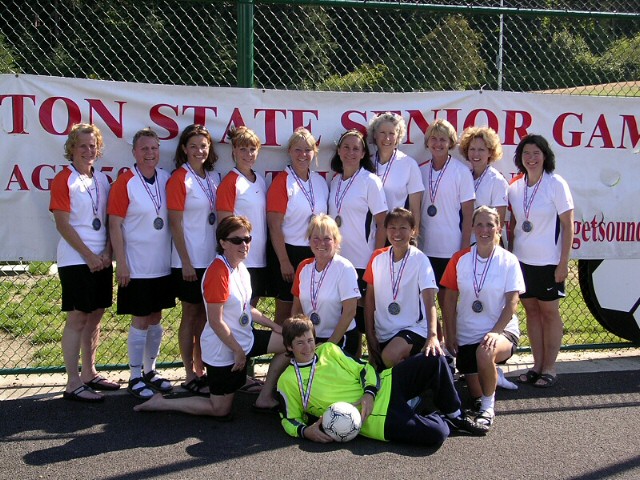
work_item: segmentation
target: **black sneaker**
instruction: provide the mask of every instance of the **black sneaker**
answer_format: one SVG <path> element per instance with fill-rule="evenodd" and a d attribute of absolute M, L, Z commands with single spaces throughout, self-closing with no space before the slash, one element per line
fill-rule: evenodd
<path fill-rule="evenodd" d="M 459 431 L 463 431 L 475 436 L 482 436 L 486 435 L 489 430 L 488 426 L 479 424 L 473 420 L 465 414 L 461 414 L 460 416 L 452 418 L 445 415 L 444 419 L 454 430 Z"/>

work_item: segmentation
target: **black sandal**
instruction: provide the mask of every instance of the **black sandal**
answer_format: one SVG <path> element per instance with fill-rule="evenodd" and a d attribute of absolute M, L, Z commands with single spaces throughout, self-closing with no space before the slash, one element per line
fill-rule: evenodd
<path fill-rule="evenodd" d="M 520 374 L 517 378 L 518 383 L 525 384 L 533 384 L 540 378 L 540 374 L 539 373 L 534 371 L 535 370 L 528 370 L 526 373 Z"/>

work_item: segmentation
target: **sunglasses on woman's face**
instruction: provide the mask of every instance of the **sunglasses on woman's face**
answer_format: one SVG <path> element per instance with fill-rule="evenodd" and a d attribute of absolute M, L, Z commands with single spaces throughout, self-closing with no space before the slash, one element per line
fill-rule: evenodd
<path fill-rule="evenodd" d="M 246 237 L 234 237 L 226 238 L 225 240 L 235 245 L 240 245 L 240 244 L 244 243 L 248 245 L 252 240 L 252 236 L 248 236 Z"/>

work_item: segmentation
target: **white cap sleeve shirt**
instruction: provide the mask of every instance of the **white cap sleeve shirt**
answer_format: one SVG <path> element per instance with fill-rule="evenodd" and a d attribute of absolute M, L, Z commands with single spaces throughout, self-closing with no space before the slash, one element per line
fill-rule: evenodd
<path fill-rule="evenodd" d="M 428 322 L 421 292 L 429 288 L 438 290 L 431 264 L 426 256 L 415 247 L 410 246 L 407 260 L 400 281 L 397 296 L 394 300 L 390 269 L 390 257 L 391 247 L 386 247 L 375 251 L 367 268 L 364 278 L 369 284 L 373 284 L 375 296 L 375 311 L 374 315 L 376 336 L 380 342 L 388 341 L 401 330 L 409 330 L 425 338 L 428 333 Z M 391 315 L 388 310 L 388 306 L 393 302 L 399 303 L 401 309 L 399 315 Z M 400 269 L 401 261 L 394 263 L 394 278 L 397 278 Z"/>
<path fill-rule="evenodd" d="M 563 178 L 556 174 L 549 174 L 545 172 L 543 176 L 535 196 L 532 201 L 528 219 L 533 225 L 531 232 L 524 232 L 521 225 L 526 220 L 523 203 L 526 181 L 524 176 L 511 184 L 509 188 L 509 202 L 516 225 L 514 232 L 514 248 L 513 252 L 523 264 L 535 266 L 558 265 L 561 255 L 560 226 L 559 215 L 574 208 L 572 196 L 567 183 Z M 532 196 L 533 188 L 529 188 L 528 197 Z"/>
<path fill-rule="evenodd" d="M 415 193 L 424 192 L 424 187 L 418 165 L 415 159 L 396 149 L 395 157 L 384 165 L 376 163 L 375 166 L 377 175 L 383 183 L 383 187 L 389 212 L 398 207 L 403 207 L 407 204 L 408 196 Z"/>
<path fill-rule="evenodd" d="M 479 179 L 474 180 L 475 193 L 476 197 L 475 202 L 475 208 L 484 205 L 495 208 L 508 206 L 508 190 L 509 186 L 507 181 L 501 173 L 492 166 L 488 166 L 483 177 Z M 472 232 L 471 239 L 471 244 L 476 242 L 475 233 Z"/>
<path fill-rule="evenodd" d="M 342 314 L 342 301 L 361 297 L 357 281 L 357 273 L 352 264 L 345 258 L 336 254 L 331 262 L 325 269 L 328 269 L 317 292 L 317 309 L 314 309 L 311 300 L 312 272 L 315 268 L 315 258 L 307 259 L 300 263 L 295 276 L 292 291 L 293 295 L 299 298 L 304 314 L 308 316 L 314 311 L 320 316 L 320 323 L 315 325 L 316 335 L 320 338 L 328 338 L 333 334 Z M 353 319 L 346 330 L 349 331 L 357 327 Z M 315 278 L 317 285 L 322 273 L 316 271 Z"/>
<path fill-rule="evenodd" d="M 436 215 L 432 217 L 427 214 L 427 210 L 431 203 L 429 181 L 431 166 L 431 161 L 421 164 L 420 168 L 425 191 L 423 196 L 419 247 L 428 257 L 443 258 L 450 258 L 460 247 L 462 239 L 461 224 L 461 204 L 475 198 L 473 178 L 469 168 L 459 160 L 452 157 L 447 167 L 433 172 L 431 189 L 435 191 L 436 179 L 442 176 L 437 191 L 434 203 L 437 209 Z"/>
<path fill-rule="evenodd" d="M 476 297 L 473 284 L 475 247 L 465 249 L 457 253 L 448 264 L 442 279 L 441 284 L 445 287 L 459 292 L 457 307 L 457 340 L 459 345 L 466 345 L 480 343 L 485 335 L 494 327 L 505 305 L 505 293 L 516 291 L 520 293 L 525 291 L 524 279 L 516 256 L 496 245 L 494 255 L 488 268 L 484 283 L 478 297 Z M 504 330 L 519 336 L 518 320 L 515 313 Z M 482 312 L 477 313 L 472 310 L 472 303 L 477 300 L 481 300 L 483 308 Z M 477 263 L 476 274 L 479 283 L 485 263 Z"/>
<path fill-rule="evenodd" d="M 372 254 L 375 246 L 376 224 L 372 216 L 388 211 L 386 199 L 380 179 L 374 174 L 364 169 L 360 169 L 355 173 L 355 177 L 349 188 L 344 195 L 349 179 L 340 183 L 341 175 L 337 173 L 331 181 L 329 200 L 329 215 L 335 219 L 339 214 L 341 218 L 340 232 L 342 236 L 341 255 L 349 260 L 356 269 L 365 269 Z M 341 209 L 338 209 L 338 202 L 342 196 Z M 336 196 L 340 185 L 340 197 Z M 372 215 L 368 218 L 368 213 Z"/>

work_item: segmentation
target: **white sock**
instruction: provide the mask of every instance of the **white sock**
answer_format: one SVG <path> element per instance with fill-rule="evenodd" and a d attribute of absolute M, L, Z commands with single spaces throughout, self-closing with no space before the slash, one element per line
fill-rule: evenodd
<path fill-rule="evenodd" d="M 446 414 L 447 417 L 452 418 L 456 418 L 462 415 L 462 413 L 460 409 L 459 409 L 454 412 Z"/>
<path fill-rule="evenodd" d="M 147 331 L 138 329 L 131 326 L 129 331 L 128 340 L 128 347 L 129 363 L 131 375 L 131 379 L 137 378 L 142 376 L 142 368 L 144 352 L 147 336 Z"/>
<path fill-rule="evenodd" d="M 481 411 L 489 410 L 489 409 L 493 410 L 495 406 L 495 394 L 490 396 L 486 396 L 482 395 L 480 399 L 481 401 L 481 408 L 480 406 Z"/>
<path fill-rule="evenodd" d="M 163 333 L 163 327 L 159 324 L 154 325 L 149 325 L 147 332 L 146 341 L 144 349 L 144 372 L 148 373 L 156 369 L 156 360 L 159 354 Z"/>
<path fill-rule="evenodd" d="M 497 371 L 498 377 L 497 386 L 504 389 L 513 390 L 517 390 L 518 386 L 514 383 L 508 380 L 504 375 L 504 374 L 503 370 L 499 367 L 497 367 Z"/>

